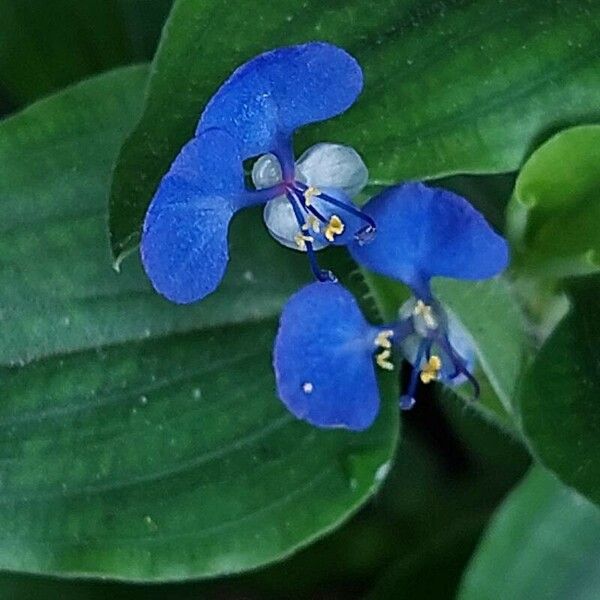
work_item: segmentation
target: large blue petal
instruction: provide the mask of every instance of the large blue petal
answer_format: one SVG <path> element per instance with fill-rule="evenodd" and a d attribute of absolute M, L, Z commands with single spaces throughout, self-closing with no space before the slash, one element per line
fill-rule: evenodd
<path fill-rule="evenodd" d="M 244 180 L 242 163 L 233 140 L 226 132 L 213 128 L 193 139 L 184 147 L 161 182 L 148 210 L 143 229 L 141 248 L 142 261 L 147 274 L 156 290 L 173 302 L 185 304 L 199 300 L 216 289 L 224 274 L 228 260 L 227 235 L 229 222 L 235 211 L 244 205 Z"/>
<path fill-rule="evenodd" d="M 355 260 L 373 271 L 402 281 L 411 286 L 418 294 L 428 290 L 428 282 L 431 277 L 440 276 L 471 280 L 490 278 L 507 267 L 509 256 L 507 243 L 502 237 L 495 233 L 482 215 L 463 198 L 449 191 L 428 187 L 420 183 L 409 183 L 389 188 L 373 198 L 363 207 L 364 211 L 374 219 L 377 225 L 377 232 L 372 242 L 362 246 L 353 242 L 348 247 Z"/>
<path fill-rule="evenodd" d="M 274 366 L 279 396 L 291 412 L 297 417 L 319 427 L 345 427 L 352 430 L 363 430 L 372 424 L 379 410 L 379 395 L 372 355 L 375 348 L 374 341 L 377 331 L 366 322 L 353 296 L 337 283 L 313 283 L 300 290 L 288 301 L 282 313 L 274 350 Z"/>
<path fill-rule="evenodd" d="M 327 43 L 314 42 L 301 45 L 281 48 L 259 55 L 237 69 L 219 89 L 207 105 L 198 125 L 199 132 L 211 127 L 219 127 L 227 130 L 236 137 L 243 159 L 275 150 L 294 130 L 302 125 L 327 119 L 344 112 L 355 100 L 362 88 L 362 71 L 355 59 L 342 49 Z"/>

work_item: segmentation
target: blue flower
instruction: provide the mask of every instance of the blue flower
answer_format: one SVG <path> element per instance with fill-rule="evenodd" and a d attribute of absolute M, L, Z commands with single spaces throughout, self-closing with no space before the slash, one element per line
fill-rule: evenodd
<path fill-rule="evenodd" d="M 353 205 L 351 198 L 366 184 L 367 170 L 359 155 L 350 148 L 333 144 L 316 144 L 295 163 L 292 142 L 294 130 L 303 125 L 332 117 L 345 111 L 355 100 L 362 88 L 362 73 L 357 61 L 343 50 L 329 44 L 317 42 L 270 51 L 254 58 L 236 70 L 209 101 L 199 121 L 195 136 L 181 151 L 162 180 L 149 207 L 143 227 L 141 250 L 144 267 L 156 290 L 174 302 L 189 303 L 201 299 L 217 288 L 225 272 L 228 260 L 227 232 L 230 220 L 237 210 L 265 203 L 264 217 L 268 230 L 281 243 L 307 253 L 315 276 L 321 280 L 334 279 L 332 274 L 319 268 L 314 252 L 329 244 L 344 244 L 371 239 L 374 228 L 373 220 Z M 253 169 L 254 190 L 244 186 L 243 160 L 261 155 Z"/>
<path fill-rule="evenodd" d="M 376 221 L 378 228 L 377 236 L 369 245 L 351 244 L 347 247 L 356 262 L 373 271 L 401 281 L 410 287 L 414 297 L 400 311 L 401 322 L 407 324 L 408 332 L 401 340 L 396 337 L 395 342 L 404 346 L 404 354 L 414 367 L 406 394 L 401 399 L 401 408 L 408 409 L 414 405 L 418 379 L 425 383 L 438 379 L 455 384 L 468 379 L 474 387 L 476 397 L 479 393 L 479 386 L 472 374 L 474 355 L 473 345 L 467 333 L 453 316 L 449 316 L 432 292 L 430 282 L 433 277 L 440 276 L 466 280 L 487 279 L 503 271 L 508 266 L 509 252 L 507 242 L 493 230 L 482 215 L 464 198 L 451 192 L 415 182 L 388 188 L 370 200 L 363 210 Z"/>
<path fill-rule="evenodd" d="M 303 288 L 290 298 L 282 313 L 274 348 L 274 368 L 279 396 L 290 411 L 297 417 L 319 427 L 344 427 L 354 430 L 363 430 L 371 425 L 379 411 L 379 396 L 372 356 L 377 347 L 379 328 L 367 324 L 352 294 L 339 284 L 332 282 L 316 282 Z"/>
<path fill-rule="evenodd" d="M 414 296 L 401 307 L 396 321 L 382 326 L 369 325 L 364 319 L 353 297 L 340 284 L 312 284 L 298 292 L 284 308 L 275 345 L 274 366 L 280 398 L 295 415 L 321 427 L 341 426 L 357 431 L 368 427 L 377 415 L 378 397 L 374 363 L 383 369 L 393 370 L 393 351 L 409 360 L 413 367 L 406 393 L 401 396 L 401 408 L 406 409 L 413 407 L 418 382 L 427 383 L 438 380 L 450 385 L 469 379 L 478 395 L 478 385 L 472 374 L 475 357 L 473 340 L 454 316 L 446 311 L 432 293 L 430 283 L 432 277 L 443 276 L 461 279 L 484 279 L 500 273 L 508 263 L 508 249 L 505 240 L 493 231 L 483 217 L 463 198 L 455 194 L 416 183 L 411 183 L 387 189 L 369 201 L 364 209 L 377 223 L 377 235 L 369 245 L 350 244 L 349 249 L 355 260 L 371 270 L 405 282 L 412 290 Z"/>

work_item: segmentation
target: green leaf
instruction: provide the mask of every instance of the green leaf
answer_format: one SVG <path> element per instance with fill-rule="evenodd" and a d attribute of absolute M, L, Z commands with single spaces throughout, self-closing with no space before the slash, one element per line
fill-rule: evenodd
<path fill-rule="evenodd" d="M 170 16 L 154 63 L 144 113 L 136 129 L 123 148 L 113 182 L 110 221 L 112 247 L 116 258 L 137 243 L 143 215 L 159 180 L 183 144 L 191 137 L 203 106 L 229 74 L 239 65 L 265 49 L 317 39 L 335 42 L 356 56 L 365 71 L 365 90 L 354 107 L 343 116 L 301 132 L 298 149 L 323 140 L 348 143 L 364 155 L 374 183 L 389 183 L 404 179 L 432 178 L 456 172 L 497 172 L 515 170 L 534 143 L 565 123 L 576 123 L 600 117 L 597 94 L 600 77 L 600 41 L 594 24 L 600 16 L 600 5 L 592 0 L 539 2 L 516 0 L 484 0 L 427 4 L 413 0 L 352 1 L 325 6 L 320 0 L 236 2 L 224 4 L 219 0 L 177 0 Z"/>
<path fill-rule="evenodd" d="M 163 23 L 173 0 L 154 0 L 147 2 L 136 0 L 48 0 L 0 0 L 0 95 L 5 96 L 11 105 L 23 105 L 85 76 L 116 66 L 151 58 Z"/>
<path fill-rule="evenodd" d="M 556 135 L 534 152 L 519 174 L 509 212 L 511 235 L 520 251 L 516 266 L 525 273 L 541 277 L 562 277 L 597 272 L 600 268 L 600 156 L 600 125 L 589 125 L 567 129 Z"/>
<path fill-rule="evenodd" d="M 160 298 L 152 289 L 136 257 L 126 262 L 119 275 L 110 268 L 110 255 L 106 229 L 106 200 L 111 168 L 118 149 L 138 113 L 147 72 L 146 68 L 131 68 L 80 85 L 36 105 L 2 124 L 0 131 L 0 200 L 4 217 L 0 229 L 0 318 L 3 326 L 0 347 L 0 365 L 19 364 L 47 355 L 133 340 L 138 340 L 193 328 L 274 317 L 287 297 L 309 277 L 305 257 L 280 247 L 266 234 L 257 211 L 244 213 L 233 223 L 231 234 L 232 260 L 220 293 L 193 307 L 178 307 Z M 258 227 L 262 236 L 255 236 Z"/>
<path fill-rule="evenodd" d="M 443 279 L 434 282 L 434 291 L 445 306 L 454 313 L 472 336 L 476 346 L 477 357 L 483 370 L 507 415 L 515 417 L 515 405 L 517 385 L 530 350 L 529 341 L 524 333 L 525 323 L 519 306 L 514 297 L 510 282 L 505 278 L 500 277 L 480 282 L 471 282 Z"/>
<path fill-rule="evenodd" d="M 464 577 L 459 600 L 562 600 L 566 599 L 595 600 L 600 596 L 600 513 L 597 507 L 563 485 L 542 469 L 538 467 L 533 469 L 497 512 Z"/>
<path fill-rule="evenodd" d="M 600 452 L 600 362 L 598 354 L 600 335 L 598 285 L 600 281 L 597 277 L 583 280 L 573 290 L 573 305 L 570 313 L 559 325 L 543 346 L 525 376 L 520 391 L 520 405 L 524 431 L 534 451 L 542 462 L 562 480 L 595 502 L 600 504 L 600 466 L 596 458 Z"/>
<path fill-rule="evenodd" d="M 279 559 L 338 525 L 380 486 L 382 466 L 390 461 L 398 435 L 397 397 L 389 380 L 381 381 L 388 396 L 376 425 L 364 434 L 318 430 L 294 420 L 276 397 L 270 357 L 280 305 L 310 274 L 305 258 L 277 245 L 267 234 L 255 236 L 261 211 L 249 211 L 234 223 L 232 261 L 226 281 L 211 299 L 194 307 L 177 307 L 157 297 L 141 271 L 138 258 L 128 260 L 120 274 L 112 271 L 105 225 L 109 175 L 117 150 L 139 112 L 147 69 L 127 68 L 92 79 L 40 103 L 0 125 L 0 281 L 1 338 L 0 343 L 1 514 L 0 569 L 49 574 L 99 576 L 132 580 L 178 580 L 235 572 Z"/>
<path fill-rule="evenodd" d="M 252 572 L 216 580 L 173 584 L 147 585 L 78 580 L 64 580 L 9 574 L 0 575 L 0 588 L 9 600 L 83 599 L 88 600 L 162 600 L 166 598 L 217 600 L 228 598 L 278 599 L 282 598 L 313 599 L 327 591 L 328 597 L 355 597 L 351 591 L 371 589 L 373 581 L 379 581 L 382 569 L 389 563 L 399 564 L 390 569 L 374 597 L 380 600 L 386 597 L 397 598 L 397 589 L 411 589 L 411 600 L 450 597 L 459 580 L 463 568 L 491 512 L 505 494 L 523 474 L 527 464 L 527 454 L 496 429 L 457 405 L 443 404 L 443 414 L 434 400 L 406 415 L 402 448 L 375 502 L 370 503 L 342 528 L 283 562 Z M 426 574 L 433 564 L 439 566 L 434 579 Z"/>
<path fill-rule="evenodd" d="M 473 411 L 465 411 L 462 405 L 442 401 L 438 404 L 443 410 L 438 415 L 431 405 L 421 404 L 406 416 L 407 425 L 401 455 L 382 492 L 382 502 L 388 502 L 385 524 L 386 530 L 394 524 L 396 556 L 368 596 L 369 600 L 396 600 L 399 596 L 398 590 L 410 590 L 410 600 L 453 599 L 462 573 L 492 512 L 506 493 L 525 472 L 529 458 L 524 448 L 483 420 Z M 414 435 L 414 423 L 421 425 L 422 429 Z"/>

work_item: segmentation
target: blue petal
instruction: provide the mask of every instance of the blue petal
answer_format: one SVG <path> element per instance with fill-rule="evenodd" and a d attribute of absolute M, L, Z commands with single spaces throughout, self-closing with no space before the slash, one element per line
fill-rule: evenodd
<path fill-rule="evenodd" d="M 507 242 L 493 231 L 483 216 L 463 198 L 451 192 L 437 188 L 431 188 L 419 183 L 410 183 L 389 188 L 370 200 L 362 209 L 376 221 L 377 232 L 372 242 L 361 246 L 356 243 L 349 245 L 349 249 L 355 260 L 373 271 L 400 280 L 409 285 L 419 294 L 426 294 L 429 288 L 428 282 L 431 277 L 438 276 L 473 280 L 489 278 L 504 270 L 508 263 L 509 256 Z"/>
<path fill-rule="evenodd" d="M 216 93 L 208 104 L 199 122 L 197 131 L 203 131 L 211 127 L 219 127 L 227 130 L 236 137 L 242 157 L 246 158 L 275 150 L 300 126 L 330 118 L 343 112 L 352 105 L 362 88 L 362 71 L 355 59 L 342 49 L 327 43 L 314 42 L 305 44 L 277 49 L 258 56 L 238 68 Z"/>
<path fill-rule="evenodd" d="M 374 342 L 377 331 L 366 322 L 353 296 L 337 283 L 313 283 L 300 290 L 287 302 L 282 314 L 274 348 L 274 366 L 279 396 L 290 411 L 297 417 L 319 427 L 343 427 L 353 430 L 363 430 L 372 424 L 379 410 L 379 396 L 372 354 L 375 349 Z"/>
<path fill-rule="evenodd" d="M 173 302 L 184 304 L 199 300 L 216 289 L 224 274 L 228 260 L 227 236 L 228 224 L 235 211 L 244 205 L 244 180 L 242 163 L 233 140 L 225 131 L 212 129 L 193 139 L 184 147 L 161 182 L 148 210 L 143 229 L 141 248 L 142 261 L 147 274 L 156 290 Z"/>

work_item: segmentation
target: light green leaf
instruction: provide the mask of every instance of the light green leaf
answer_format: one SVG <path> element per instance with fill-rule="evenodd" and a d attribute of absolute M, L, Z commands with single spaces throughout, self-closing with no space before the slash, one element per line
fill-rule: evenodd
<path fill-rule="evenodd" d="M 552 278 L 593 273 L 600 269 L 600 125 L 588 125 L 565 130 L 553 137 L 533 153 L 519 174 L 509 212 L 509 220 L 511 235 L 520 251 L 516 267 L 526 274 L 538 277 Z"/>
<path fill-rule="evenodd" d="M 543 469 L 536 467 L 507 499 L 494 518 L 465 575 L 459 600 L 595 600 L 600 596 L 600 512 L 597 507 L 560 483 Z"/>
<path fill-rule="evenodd" d="M 600 340 L 600 323 L 598 317 L 600 313 L 599 278 L 582 279 L 573 290 L 573 305 L 570 313 L 559 325 L 543 346 L 525 375 L 520 391 L 520 406 L 524 431 L 534 451 L 542 462 L 562 480 L 595 502 L 600 504 L 600 466 L 597 460 L 600 450 L 600 365 L 598 351 Z"/>
<path fill-rule="evenodd" d="M 514 298 L 510 283 L 504 277 L 486 281 L 472 282 L 444 279 L 433 280 L 433 291 L 446 307 L 461 321 L 473 338 L 478 361 L 476 375 L 481 386 L 481 396 L 477 402 L 470 403 L 473 389 L 467 384 L 453 389 L 457 394 L 483 415 L 494 420 L 509 432 L 517 435 L 518 421 L 515 406 L 516 390 L 518 382 L 530 351 L 530 343 L 524 332 L 524 320 L 519 306 Z M 365 272 L 365 277 L 371 293 L 381 313 L 389 320 L 394 318 L 397 310 L 408 297 L 408 291 L 402 284 Z"/>
<path fill-rule="evenodd" d="M 477 357 L 481 367 L 501 403 L 506 414 L 515 418 L 515 406 L 517 385 L 530 350 L 529 341 L 526 336 L 524 318 L 513 294 L 510 283 L 507 279 L 501 277 L 479 282 L 471 282 L 443 279 L 434 282 L 434 291 L 446 307 L 455 314 L 472 336 L 476 346 Z"/>
<path fill-rule="evenodd" d="M 600 17 L 600 4 L 592 0 L 575 0 L 542 2 L 515 0 L 485 0 L 424 4 L 416 0 L 353 0 L 332 5 L 316 0 L 301 2 L 260 0 L 255 2 L 208 0 L 177 0 L 170 16 L 154 63 L 144 115 L 122 151 L 112 187 L 110 225 L 115 257 L 137 243 L 142 218 L 157 184 L 182 145 L 191 137 L 203 106 L 229 74 L 240 64 L 262 51 L 284 45 L 313 40 L 326 40 L 340 45 L 357 57 L 365 72 L 365 88 L 356 105 L 340 117 L 301 132 L 298 150 L 316 141 L 333 141 L 351 144 L 365 157 L 373 183 L 389 183 L 405 179 L 432 178 L 456 172 L 499 172 L 517 169 L 532 146 L 558 127 L 600 118 L 597 90 L 600 83 L 600 40 L 595 23 Z"/>
<path fill-rule="evenodd" d="M 234 223 L 232 261 L 226 282 L 211 299 L 194 307 L 176 307 L 157 297 L 144 277 L 137 258 L 127 260 L 120 275 L 112 270 L 105 224 L 108 183 L 114 155 L 138 113 L 146 76 L 145 68 L 128 68 L 92 79 L 40 103 L 0 125 L 0 208 L 4 217 L 0 230 L 0 305 L 1 314 L 0 367 L 0 483 L 0 569 L 49 574 L 99 576 L 132 580 L 178 580 L 235 572 L 279 559 L 338 525 L 380 486 L 380 467 L 390 461 L 399 432 L 396 402 L 387 400 L 374 427 L 364 434 L 318 430 L 294 420 L 276 397 L 270 351 L 282 302 L 310 275 L 305 258 L 277 245 L 262 229 L 256 234 L 261 215 L 251 210 Z M 397 398 L 389 380 L 382 382 L 389 398 Z"/>

